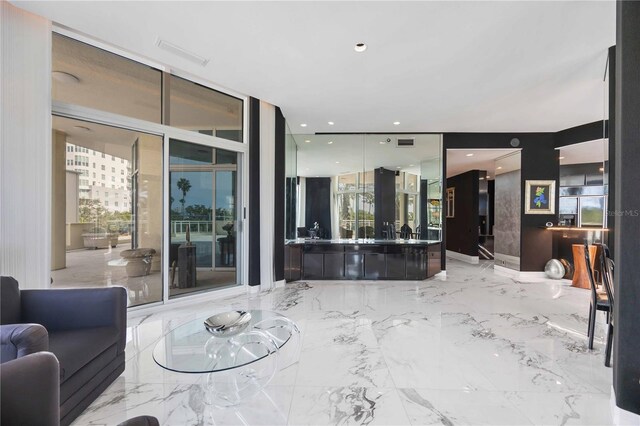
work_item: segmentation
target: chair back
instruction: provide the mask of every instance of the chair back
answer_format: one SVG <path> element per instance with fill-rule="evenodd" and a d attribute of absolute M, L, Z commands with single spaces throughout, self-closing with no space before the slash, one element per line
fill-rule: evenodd
<path fill-rule="evenodd" d="M 585 266 L 590 285 L 592 300 L 595 303 L 597 299 L 597 295 L 594 277 L 593 270 L 590 259 L 589 246 L 586 239 L 584 243 L 584 248 Z"/>
<path fill-rule="evenodd" d="M 610 252 L 608 248 L 605 244 L 602 244 L 601 266 L 603 278 L 603 282 L 607 295 L 610 305 L 612 312 L 614 308 L 614 297 L 613 274 L 613 269 L 612 267 L 613 261 L 610 256 Z"/>

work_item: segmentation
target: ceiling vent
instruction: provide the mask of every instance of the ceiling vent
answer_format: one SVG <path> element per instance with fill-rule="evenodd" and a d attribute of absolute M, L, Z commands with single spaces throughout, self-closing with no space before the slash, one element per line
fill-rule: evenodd
<path fill-rule="evenodd" d="M 397 141 L 397 146 L 400 147 L 413 147 L 414 145 L 414 139 L 412 138 L 398 138 Z"/>
<path fill-rule="evenodd" d="M 209 60 L 205 58 L 191 52 L 176 45 L 161 39 L 158 39 L 157 46 L 167 51 L 190 61 L 204 67 L 208 64 Z"/>

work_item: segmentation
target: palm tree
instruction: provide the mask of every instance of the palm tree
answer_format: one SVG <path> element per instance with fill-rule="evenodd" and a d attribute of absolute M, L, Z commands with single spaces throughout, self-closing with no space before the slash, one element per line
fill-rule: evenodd
<path fill-rule="evenodd" d="M 191 188 L 191 184 L 189 180 L 185 178 L 180 178 L 177 183 L 177 186 L 179 190 L 181 190 L 183 196 L 179 201 L 182 205 L 183 216 L 184 215 L 185 209 L 186 195 L 189 191 Z"/>

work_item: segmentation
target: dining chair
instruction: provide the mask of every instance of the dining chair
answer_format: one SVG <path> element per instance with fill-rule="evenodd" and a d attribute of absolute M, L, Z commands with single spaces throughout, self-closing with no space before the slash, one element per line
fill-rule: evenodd
<path fill-rule="evenodd" d="M 614 331 L 614 320 L 615 304 L 613 280 L 613 275 L 614 263 L 610 256 L 610 252 L 606 244 L 602 244 L 601 268 L 602 274 L 602 279 L 610 306 L 609 318 L 607 330 L 607 340 L 605 352 L 605 366 L 610 367 L 611 363 L 612 348 Z"/>
<path fill-rule="evenodd" d="M 595 283 L 593 269 L 591 266 L 588 243 L 585 240 L 584 247 L 584 252 L 587 275 L 589 280 L 591 293 L 588 326 L 588 348 L 593 350 L 593 344 L 595 332 L 596 315 L 597 311 L 605 311 L 607 324 L 610 322 L 610 315 L 611 309 L 609 301 L 606 295 L 598 292 Z"/>

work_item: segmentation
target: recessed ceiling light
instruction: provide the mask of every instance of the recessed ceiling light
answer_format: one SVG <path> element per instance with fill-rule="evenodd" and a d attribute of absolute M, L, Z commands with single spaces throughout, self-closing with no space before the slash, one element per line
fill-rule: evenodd
<path fill-rule="evenodd" d="M 489 179 L 492 177 L 487 175 L 486 178 Z"/>
<path fill-rule="evenodd" d="M 312 140 L 306 140 L 303 142 L 308 143 L 312 142 L 310 141 Z"/>
<path fill-rule="evenodd" d="M 414 165 L 415 164 L 410 164 L 409 167 L 413 167 Z"/>
<path fill-rule="evenodd" d="M 91 130 L 91 129 L 85 126 L 74 126 L 74 129 L 80 130 L 86 132 L 90 132 Z"/>
<path fill-rule="evenodd" d="M 469 153 L 465 155 L 468 157 L 471 157 L 475 155 L 473 153 Z"/>
<path fill-rule="evenodd" d="M 379 144 L 385 144 L 385 141 L 380 141 Z"/>
<path fill-rule="evenodd" d="M 480 177 L 479 180 L 484 180 L 485 178 L 484 177 Z"/>
<path fill-rule="evenodd" d="M 328 144 L 333 144 L 333 141 L 328 141 Z"/>
<path fill-rule="evenodd" d="M 66 72 L 60 71 L 53 71 L 52 74 L 53 79 L 61 83 L 70 84 L 75 83 L 79 83 L 80 79 L 76 76 L 72 74 Z"/>
<path fill-rule="evenodd" d="M 328 121 L 328 125 L 334 125 L 334 122 L 330 121 Z"/>
<path fill-rule="evenodd" d="M 307 124 L 305 123 L 300 124 L 301 127 L 307 127 Z"/>
<path fill-rule="evenodd" d="M 360 42 L 355 45 L 354 50 L 359 53 L 365 52 L 364 51 L 367 49 L 367 45 L 364 43 Z"/>
<path fill-rule="evenodd" d="M 334 163 L 339 164 L 340 164 L 340 161 L 337 161 Z"/>
<path fill-rule="evenodd" d="M 401 169 L 401 166 L 398 166 L 395 168 L 400 169 Z"/>
<path fill-rule="evenodd" d="M 393 125 L 397 125 L 395 126 L 400 125 L 400 122 L 399 121 L 395 121 L 394 123 L 393 121 Z"/>
<path fill-rule="evenodd" d="M 561 156 L 560 155 L 559 160 L 562 160 L 566 158 L 563 156 Z"/>
<path fill-rule="evenodd" d="M 500 170 L 504 167 L 500 166 L 496 168 L 498 169 L 496 170 Z"/>

